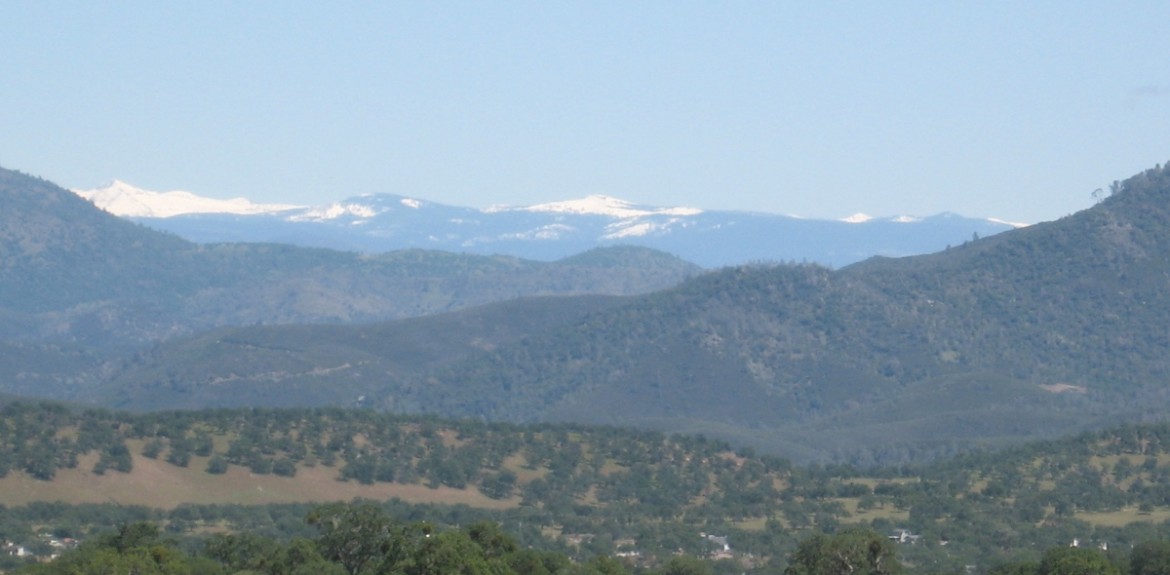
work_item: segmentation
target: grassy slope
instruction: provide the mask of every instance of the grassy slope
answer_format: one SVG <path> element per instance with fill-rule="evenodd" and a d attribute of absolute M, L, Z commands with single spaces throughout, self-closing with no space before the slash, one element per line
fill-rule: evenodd
<path fill-rule="evenodd" d="M 82 456 L 76 469 L 60 469 L 52 481 L 40 481 L 17 470 L 0 479 L 0 499 L 7 505 L 23 505 L 34 502 L 61 502 L 71 504 L 110 503 L 170 510 L 184 504 L 260 505 L 274 503 L 314 503 L 363 499 L 380 500 L 398 499 L 406 503 L 461 505 L 497 511 L 519 507 L 520 496 L 499 500 L 486 497 L 473 484 L 464 489 L 397 483 L 362 484 L 338 479 L 338 467 L 300 465 L 295 477 L 255 474 L 240 466 L 232 466 L 221 476 L 204 472 L 209 458 L 194 456 L 185 468 L 140 455 L 142 440 L 127 441 L 133 452 L 134 470 L 128 474 L 109 471 L 100 475 L 90 472 L 97 459 L 95 452 Z M 964 468 L 964 474 L 980 478 L 954 497 L 973 498 L 988 484 L 985 474 L 994 475 L 1017 465 L 1022 469 L 1035 468 L 1048 458 L 1070 458 L 1107 475 L 1120 459 L 1142 460 L 1134 456 L 1123 457 L 1077 456 L 1069 453 L 1076 440 L 1058 442 L 1057 450 L 1004 464 L 1001 469 Z M 1158 524 L 1170 519 L 1170 507 L 1157 507 L 1142 512 L 1135 504 L 1104 510 L 1079 510 L 1071 517 L 1097 527 L 1120 527 L 1134 523 Z M 900 524 L 910 519 L 910 508 L 886 500 L 878 506 L 859 510 L 860 497 L 832 497 L 824 502 L 839 505 L 844 512 L 837 517 L 842 523 L 851 524 L 885 520 Z M 548 475 L 548 468 L 530 468 L 523 457 L 510 457 L 502 467 L 517 474 L 521 485 Z M 921 478 L 891 478 L 880 472 L 880 476 L 855 476 L 842 483 L 866 485 L 871 488 L 884 484 L 916 485 Z M 766 515 L 736 522 L 743 529 L 753 531 L 764 530 Z M 1057 479 L 1040 486 L 1042 492 L 1052 492 L 1061 480 Z M 1170 457 L 1164 454 L 1156 459 L 1170 466 Z M 742 465 L 743 458 L 731 458 Z"/>
<path fill-rule="evenodd" d="M 455 489 L 447 487 L 431 488 L 417 484 L 379 483 L 367 485 L 337 479 L 337 469 L 323 466 L 299 468 L 295 478 L 253 474 L 243 467 L 232 466 L 222 476 L 205 473 L 208 457 L 193 457 L 185 469 L 160 460 L 134 455 L 134 470 L 129 473 L 107 472 L 100 476 L 91 472 L 97 454 L 90 454 L 79 459 L 78 468 L 59 470 L 52 481 L 40 481 L 20 472 L 13 472 L 0 480 L 0 497 L 6 505 L 20 505 L 32 502 L 111 503 L 172 509 L 182 504 L 232 504 L 249 505 L 277 503 L 347 501 L 357 498 L 384 500 L 395 498 L 411 503 L 464 504 L 478 508 L 499 509 L 514 507 L 519 499 L 493 500 L 483 495 L 474 487 Z"/>

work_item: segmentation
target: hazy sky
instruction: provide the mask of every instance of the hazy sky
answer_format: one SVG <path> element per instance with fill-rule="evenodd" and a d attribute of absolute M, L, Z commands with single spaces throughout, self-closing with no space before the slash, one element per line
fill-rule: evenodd
<path fill-rule="evenodd" d="M 528 204 L 602 193 L 642 203 L 838 217 L 861 211 L 874 215 L 929 215 L 942 211 L 1028 222 L 1054 219 L 1091 205 L 1093 190 L 1170 159 L 1170 2 L 781 2 L 558 2 L 214 2 L 29 2 L 0 3 L 0 164 L 72 187 L 95 187 L 115 177 L 154 190 L 183 189 L 218 198 L 245 196 L 256 201 L 316 204 L 368 192 L 396 193 L 454 205 Z"/>

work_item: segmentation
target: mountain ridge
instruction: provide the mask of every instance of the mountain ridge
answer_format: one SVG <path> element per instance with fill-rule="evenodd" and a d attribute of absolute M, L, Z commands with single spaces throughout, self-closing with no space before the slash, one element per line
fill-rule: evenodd
<path fill-rule="evenodd" d="M 122 407 L 166 407 L 189 397 L 237 397 L 264 404 L 264 393 L 282 393 L 289 402 L 302 390 L 344 385 L 363 390 L 363 404 L 393 411 L 516 422 L 557 421 L 629 425 L 712 436 L 802 460 L 901 461 L 1061 434 L 1126 421 L 1159 420 L 1170 406 L 1164 383 L 1170 378 L 1170 333 L 1170 171 L 1159 166 L 1125 180 L 1100 204 L 1059 220 L 967 241 L 932 254 L 903 258 L 878 257 L 838 269 L 812 264 L 761 264 L 731 267 L 695 276 L 685 282 L 577 316 L 547 308 L 541 331 L 476 347 L 458 339 L 453 317 L 419 318 L 412 327 L 386 326 L 404 340 L 432 333 L 452 334 L 435 351 L 442 361 L 396 370 L 335 369 L 349 358 L 370 356 L 358 331 L 340 327 L 332 337 L 312 337 L 313 327 L 299 326 L 300 341 L 329 343 L 327 355 L 309 345 L 290 346 L 294 332 L 266 325 L 262 344 L 218 350 L 216 340 L 262 343 L 251 332 L 229 328 L 223 336 L 170 341 L 102 372 L 103 398 L 131 388 Z M 297 275 L 321 266 L 337 252 L 247 245 L 206 248 L 220 257 L 257 250 L 298 255 Z M 500 307 L 475 311 L 494 317 L 501 327 L 538 313 L 519 300 L 503 314 Z M 280 293 L 314 293 L 310 284 L 255 293 L 258 306 Z M 574 264 L 605 265 L 620 252 L 593 252 Z M 272 386 L 271 373 L 297 373 L 296 386 Z M 461 266 L 475 258 L 447 254 L 444 265 Z M 520 262 L 493 259 L 514 277 Z M 362 284 L 347 280 L 338 285 L 341 294 Z M 396 252 L 395 258 L 423 257 L 427 252 Z M 473 275 L 462 279 L 467 285 L 493 280 Z M 360 262 L 384 257 L 351 255 Z"/>
<path fill-rule="evenodd" d="M 438 249 L 455 252 L 510 255 L 537 260 L 557 259 L 600 246 L 630 244 L 661 250 L 711 269 L 757 261 L 811 261 L 837 267 L 875 255 L 900 256 L 931 252 L 976 236 L 987 236 L 1019 226 L 999 220 L 968 218 L 947 212 L 927 217 L 902 216 L 878 218 L 859 214 L 832 221 L 756 212 L 704 210 L 699 208 L 646 206 L 603 195 L 523 206 L 493 206 L 485 209 L 451 206 L 408 196 L 385 193 L 359 195 L 317 206 L 281 206 L 266 212 L 242 199 L 194 201 L 187 192 L 158 193 L 140 189 L 137 202 L 125 198 L 132 193 L 124 187 L 73 191 L 112 212 L 200 243 L 225 241 L 272 242 L 374 253 L 405 248 Z M 190 208 L 166 203 L 168 199 L 190 203 Z M 139 203 L 160 202 L 155 208 L 142 208 Z M 231 213 L 208 212 L 210 204 Z"/>
<path fill-rule="evenodd" d="M 630 299 L 615 308 L 597 311 L 538 335 L 460 358 L 416 376 L 385 379 L 367 401 L 392 411 L 517 422 L 554 421 L 646 427 L 661 430 L 704 434 L 803 460 L 835 459 L 859 462 L 936 456 L 974 447 L 1000 445 L 1128 421 L 1161 419 L 1170 402 L 1163 386 L 1170 376 L 1170 333 L 1170 172 L 1160 168 L 1129 178 L 1110 199 L 1066 218 L 967 242 L 933 254 L 903 258 L 875 258 L 837 270 L 812 264 L 740 266 L 706 273 L 674 287 Z M 198 355 L 197 348 L 169 352 Z"/>
<path fill-rule="evenodd" d="M 162 192 L 141 188 L 119 179 L 114 179 L 96 188 L 69 188 L 72 192 L 95 204 L 99 208 L 121 217 L 165 217 L 203 213 L 219 213 L 241 215 L 264 213 L 274 214 L 299 209 L 319 210 L 323 207 L 363 198 L 382 196 L 399 199 L 406 206 L 416 208 L 426 204 L 449 207 L 456 207 L 415 197 L 389 193 L 365 193 L 327 204 L 312 205 L 290 204 L 257 204 L 246 198 L 218 199 L 183 190 L 174 190 Z M 745 210 L 715 210 L 684 206 L 663 207 L 640 204 L 604 194 L 591 194 L 584 197 L 525 205 L 494 204 L 484 208 L 460 207 L 464 209 L 487 213 L 517 211 L 579 214 L 609 216 L 620 218 L 650 215 L 695 215 L 711 211 L 780 216 L 776 213 Z M 874 216 L 859 212 L 838 218 L 811 218 L 795 215 L 786 216 L 797 219 L 859 223 L 876 219 L 904 223 L 922 220 L 925 216 Z M 1025 227 L 1031 224 L 1009 222 L 1001 218 L 982 218 L 1016 227 Z M 137 210 L 132 204 L 118 203 L 124 197 L 145 206 L 146 211 Z M 936 215 L 962 216 L 948 211 Z"/>
<path fill-rule="evenodd" d="M 274 244 L 223 243 L 202 245 L 112 215 L 50 182 L 0 168 L 0 390 L 37 395 L 73 395 L 109 374 L 122 356 L 173 337 L 221 327 L 270 324 L 366 322 L 458 310 L 495 301 L 537 296 L 601 294 L 623 295 L 661 288 L 700 272 L 698 267 L 664 253 L 637 247 L 618 247 L 549 263 L 510 257 L 413 250 L 368 254 Z"/>
<path fill-rule="evenodd" d="M 199 196 L 191 192 L 177 190 L 165 192 L 158 192 L 142 189 L 120 180 L 114 179 L 103 187 L 85 190 L 75 189 L 70 190 L 107 212 L 122 217 L 141 217 L 160 218 L 199 213 L 218 213 L 243 215 L 252 214 L 277 213 L 301 208 L 303 206 L 279 204 L 256 204 L 245 198 L 236 198 L 223 200 Z"/>

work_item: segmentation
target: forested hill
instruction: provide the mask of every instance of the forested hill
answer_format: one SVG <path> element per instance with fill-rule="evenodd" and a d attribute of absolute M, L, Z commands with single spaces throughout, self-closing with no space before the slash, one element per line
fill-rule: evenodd
<path fill-rule="evenodd" d="M 811 266 L 766 266 L 737 268 L 709 274 L 537 339 L 527 340 L 439 371 L 414 385 L 389 385 L 382 404 L 389 408 L 512 421 L 558 420 L 628 424 L 679 431 L 700 431 L 804 459 L 834 455 L 849 460 L 902 460 L 973 445 L 1047 436 L 1123 421 L 1162 417 L 1170 402 L 1164 391 L 1170 364 L 1170 230 L 1170 169 L 1158 167 L 1115 184 L 1113 194 L 1096 206 L 1066 218 L 958 246 L 941 253 L 898 260 L 876 259 L 837 271 Z"/>
<path fill-rule="evenodd" d="M 809 265 L 752 265 L 701 275 L 676 287 L 595 308 L 577 302 L 561 314 L 548 301 L 512 304 L 499 320 L 540 329 L 477 342 L 450 317 L 385 328 L 400 340 L 433 341 L 424 334 L 450 334 L 441 361 L 408 362 L 387 350 L 377 331 L 337 330 L 323 338 L 307 327 L 230 332 L 178 341 L 89 371 L 107 376 L 107 397 L 148 407 L 240 404 L 241 397 L 260 405 L 309 405 L 333 389 L 362 391 L 364 405 L 396 411 L 514 422 L 555 421 L 630 425 L 659 430 L 697 432 L 805 461 L 898 462 L 934 457 L 981 445 L 998 445 L 1124 422 L 1161 418 L 1170 405 L 1164 389 L 1170 366 L 1170 174 L 1161 166 L 1118 183 L 1099 205 L 1060 220 L 969 242 L 936 254 L 903 259 L 875 259 L 836 271 Z M 108 338 L 152 325 L 159 334 L 192 328 L 175 317 L 198 310 L 200 321 L 288 321 L 313 313 L 336 320 L 372 317 L 373 310 L 410 308 L 413 312 L 467 306 L 483 298 L 539 291 L 570 293 L 635 277 L 642 286 L 687 272 L 674 261 L 641 251 L 599 252 L 559 262 L 551 280 L 541 263 L 408 252 L 370 258 L 274 246 L 228 245 L 173 252 L 164 259 L 199 264 L 195 292 L 176 284 L 163 299 L 131 298 L 80 302 L 72 308 L 34 316 L 11 310 L 0 314 L 11 334 L 64 331 Z M 36 369 L 59 369 L 50 352 L 0 346 L 6 365 L 18 367 L 5 381 L 8 391 L 46 392 Z M 14 241 L 24 273 L 3 276 L 4 289 L 34 281 L 39 264 L 28 240 Z M 118 276 L 134 290 L 171 278 L 165 266 L 147 279 Z M 234 280 L 209 287 L 213 277 Z M 53 373 L 52 381 L 78 383 Z"/>
<path fill-rule="evenodd" d="M 48 182 L 9 170 L 0 169 L 0 271 L 0 285 L 4 309 L 26 312 L 42 312 L 85 303 L 125 297 L 139 297 L 166 287 L 167 278 L 183 272 L 181 256 L 191 245 L 173 235 L 155 232 L 102 212 L 84 200 Z M 173 278 L 193 282 L 199 279 L 195 269 L 187 276 Z M 152 276 L 142 272 L 147 268 L 160 271 Z M 119 276 L 129 281 L 108 281 Z"/>
<path fill-rule="evenodd" d="M 618 248 L 547 264 L 506 257 L 469 256 L 416 250 L 369 255 L 266 244 L 221 244 L 201 246 L 116 218 L 52 183 L 0 168 L 0 287 L 6 312 L 39 313 L 118 304 L 127 306 L 126 300 L 141 301 L 143 309 L 122 311 L 123 316 L 149 313 L 163 316 L 156 324 L 208 325 L 351 320 L 416 316 L 524 295 L 597 293 L 624 294 L 643 292 L 671 285 L 699 271 L 697 267 L 648 249 Z"/>
<path fill-rule="evenodd" d="M 218 407 L 266 406 L 271 407 L 369 406 L 367 399 L 382 391 L 387 382 L 419 377 L 467 357 L 483 354 L 525 338 L 536 337 L 562 325 L 577 323 L 590 314 L 620 306 L 628 300 L 618 296 L 563 296 L 519 299 L 432 316 L 355 325 L 261 326 L 219 329 L 184 337 L 136 354 L 119 365 L 107 381 L 78 391 L 74 399 L 123 409 L 146 410 Z"/>
<path fill-rule="evenodd" d="M 110 354 L 130 351 L 179 335 L 213 327 L 285 323 L 344 323 L 419 316 L 527 296 L 599 294 L 622 295 L 642 293 L 671 286 L 701 271 L 698 267 L 668 255 L 643 248 L 615 247 L 552 262 L 537 262 L 508 257 L 473 256 L 416 250 L 370 255 L 267 244 L 232 244 L 198 245 L 114 217 L 52 183 L 0 168 L 0 390 L 47 395 L 73 394 L 63 387 L 92 381 L 106 368 Z"/>

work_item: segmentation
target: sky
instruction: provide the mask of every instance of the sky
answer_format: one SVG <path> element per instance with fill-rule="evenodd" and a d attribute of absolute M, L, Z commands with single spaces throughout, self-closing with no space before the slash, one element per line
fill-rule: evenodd
<path fill-rule="evenodd" d="M 0 0 L 0 166 L 49 179 L 65 187 L 94 188 L 116 178 L 143 188 L 272 203 L 322 204 L 365 193 L 392 193 L 458 206 L 524 205 L 603 194 L 649 205 L 770 212 L 813 217 L 931 215 L 945 211 L 1025 223 L 1055 219 L 1093 205 L 1093 191 L 1170 159 L 1170 2 L 938 1 L 901 2 L 765 1 L 310 2 L 284 1 L 117 2 Z"/>

